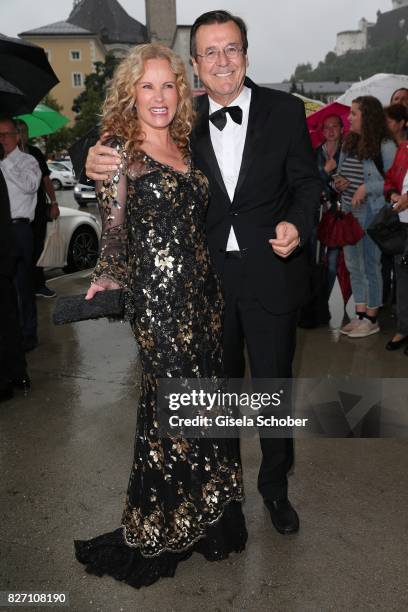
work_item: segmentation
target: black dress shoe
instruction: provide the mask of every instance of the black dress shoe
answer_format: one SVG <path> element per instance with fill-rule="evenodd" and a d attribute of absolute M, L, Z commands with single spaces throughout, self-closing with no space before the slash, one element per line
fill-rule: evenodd
<path fill-rule="evenodd" d="M 12 386 L 11 384 L 4 387 L 0 388 L 0 402 L 6 401 L 12 399 L 14 395 Z"/>
<path fill-rule="evenodd" d="M 24 373 L 22 376 L 11 379 L 11 383 L 13 387 L 22 390 L 26 395 L 30 390 L 31 386 L 31 382 L 29 377 L 27 373 Z"/>
<path fill-rule="evenodd" d="M 265 504 L 270 513 L 272 522 L 277 531 L 282 534 L 289 534 L 296 533 L 299 529 L 299 519 L 297 513 L 287 498 L 284 499 L 272 500 L 263 499 Z"/>
<path fill-rule="evenodd" d="M 385 345 L 386 350 L 391 351 L 399 350 L 408 339 L 408 337 L 406 336 L 400 340 L 396 341 L 391 340 Z"/>

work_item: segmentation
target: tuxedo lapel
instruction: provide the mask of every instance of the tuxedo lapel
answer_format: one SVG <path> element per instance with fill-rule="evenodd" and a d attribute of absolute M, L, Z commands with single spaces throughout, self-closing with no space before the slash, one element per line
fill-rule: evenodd
<path fill-rule="evenodd" d="M 249 169 L 257 150 L 257 143 L 263 134 L 263 130 L 262 126 L 265 125 L 265 119 L 269 113 L 269 109 L 263 108 L 259 96 L 259 89 L 250 79 L 246 78 L 245 85 L 251 88 L 251 97 L 246 138 L 243 153 L 241 165 L 234 196 L 235 199 L 247 175 Z"/>
<path fill-rule="evenodd" d="M 207 95 L 202 95 L 198 101 L 197 105 L 198 115 L 198 120 L 194 130 L 194 148 L 196 153 L 200 158 L 208 167 L 211 174 L 215 179 L 229 200 L 229 197 L 222 176 L 215 154 L 210 137 L 209 120 L 209 103 Z"/>

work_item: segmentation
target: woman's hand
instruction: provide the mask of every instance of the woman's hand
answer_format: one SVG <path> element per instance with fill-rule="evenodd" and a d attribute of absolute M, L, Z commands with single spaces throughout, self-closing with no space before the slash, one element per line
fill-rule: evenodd
<path fill-rule="evenodd" d="M 402 195 L 395 194 L 391 197 L 393 204 L 393 209 L 397 212 L 401 212 L 408 209 L 408 193 L 406 193 Z"/>
<path fill-rule="evenodd" d="M 110 279 L 105 277 L 105 278 L 101 277 L 97 282 L 91 284 L 85 297 L 86 300 L 91 300 L 98 292 L 108 290 L 116 289 L 120 288 L 120 284 Z"/>
<path fill-rule="evenodd" d="M 334 187 L 336 191 L 341 192 L 345 191 L 349 185 L 350 181 L 343 177 L 337 177 L 334 181 Z"/>
<path fill-rule="evenodd" d="M 356 208 L 361 205 L 364 201 L 366 197 L 366 189 L 364 184 L 361 184 L 357 189 L 353 195 L 351 205 L 352 203 L 352 208 Z"/>

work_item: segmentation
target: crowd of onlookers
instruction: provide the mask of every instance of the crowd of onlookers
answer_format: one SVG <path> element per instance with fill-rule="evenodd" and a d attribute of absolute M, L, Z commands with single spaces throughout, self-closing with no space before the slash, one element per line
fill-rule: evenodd
<path fill-rule="evenodd" d="M 392 94 L 389 107 L 384 108 L 376 97 L 362 96 L 353 101 L 348 119 L 350 128 L 346 135 L 342 117 L 337 114 L 326 116 L 321 127 L 324 141 L 316 150 L 317 163 L 324 186 L 322 198 L 324 208 L 335 214 L 350 212 L 364 231 L 361 238 L 354 244 L 326 247 L 325 252 L 327 298 L 331 291 L 337 276 L 339 253 L 343 250 L 345 264 L 349 274 L 352 292 L 356 307 L 356 316 L 339 330 L 350 338 L 364 338 L 379 331 L 378 314 L 386 299 L 395 295 L 397 311 L 397 329 L 395 335 L 386 345 L 387 350 L 395 350 L 407 343 L 404 353 L 408 356 L 408 267 L 403 253 L 396 254 L 394 258 L 384 254 L 366 231 L 383 206 L 390 206 L 397 213 L 408 238 L 408 142 L 407 131 L 408 109 L 408 89 L 400 89 Z"/>

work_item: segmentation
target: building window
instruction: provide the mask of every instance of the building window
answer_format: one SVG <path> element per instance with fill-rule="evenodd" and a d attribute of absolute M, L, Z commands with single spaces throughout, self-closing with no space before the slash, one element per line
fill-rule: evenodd
<path fill-rule="evenodd" d="M 77 50 L 70 50 L 70 59 L 73 61 L 77 61 L 81 60 L 81 51 Z"/>
<path fill-rule="evenodd" d="M 82 87 L 83 83 L 83 78 L 81 73 L 75 72 L 76 73 L 72 73 L 72 78 L 73 86 L 76 87 Z"/>

